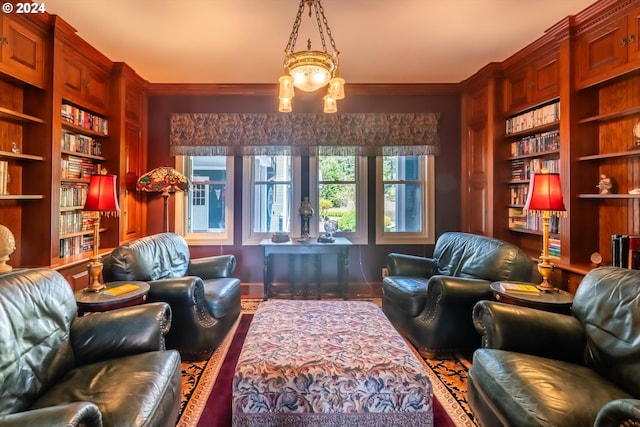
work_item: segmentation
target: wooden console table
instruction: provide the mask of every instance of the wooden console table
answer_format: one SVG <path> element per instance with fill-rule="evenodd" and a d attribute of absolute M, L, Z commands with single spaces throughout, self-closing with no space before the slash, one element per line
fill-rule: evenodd
<path fill-rule="evenodd" d="M 309 270 L 308 265 L 309 258 L 313 258 L 314 272 L 318 300 L 320 298 L 322 262 L 321 261 L 322 256 L 332 254 L 337 255 L 337 276 L 340 293 L 343 298 L 347 300 L 348 294 L 347 284 L 348 278 L 348 255 L 349 247 L 352 243 L 348 239 L 340 237 L 336 237 L 334 243 L 319 243 L 316 238 L 310 238 L 304 242 L 300 242 L 295 239 L 284 243 L 275 243 L 270 239 L 263 239 L 260 243 L 264 251 L 264 300 L 267 300 L 270 296 L 273 277 L 273 255 L 288 255 L 291 259 L 295 257 L 303 257 L 302 261 L 305 263 L 305 278 L 304 296 L 306 299 L 307 293 L 307 282 L 309 282 Z M 294 286 L 294 280 L 291 276 L 290 280 L 292 291 Z"/>

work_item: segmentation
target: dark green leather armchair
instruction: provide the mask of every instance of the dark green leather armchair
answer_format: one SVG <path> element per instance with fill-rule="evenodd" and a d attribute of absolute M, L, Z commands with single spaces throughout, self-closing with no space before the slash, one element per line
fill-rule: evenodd
<path fill-rule="evenodd" d="M 565 315 L 488 301 L 480 301 L 474 308 L 474 320 L 484 347 L 475 351 L 468 377 L 468 400 L 474 415 L 482 426 L 516 426 L 523 427 L 542 426 L 601 427 L 640 426 L 640 271 L 609 267 L 601 267 L 588 273 L 577 289 L 572 308 L 572 315 Z"/>
<path fill-rule="evenodd" d="M 191 259 L 188 245 L 183 237 L 174 233 L 159 233 L 122 244 L 103 259 L 103 276 L 105 281 L 127 281 L 138 280 L 148 282 L 150 286 L 147 302 L 159 301 L 168 303 L 171 307 L 173 319 L 173 325 L 166 339 L 168 348 L 179 350 L 182 360 L 204 360 L 209 358 L 215 349 L 222 341 L 240 314 L 241 308 L 241 295 L 240 280 L 232 276 L 237 262 L 233 255 L 222 255 Z"/>
<path fill-rule="evenodd" d="M 0 275 L 0 427 L 26 426 L 31 427 L 72 426 L 93 427 L 107 426 L 150 427 L 175 427 L 181 400 L 181 361 L 177 350 L 164 350 L 164 336 L 170 328 L 171 311 L 168 305 L 163 303 L 148 304 L 80 317 L 76 316 L 76 300 L 69 284 L 59 272 L 47 269 L 31 269 Z"/>
<path fill-rule="evenodd" d="M 408 338 L 423 356 L 430 357 L 443 353 L 470 351 L 480 346 L 480 338 L 474 328 L 472 320 L 473 305 L 479 300 L 492 299 L 491 282 L 503 280 L 530 281 L 535 267 L 533 261 L 519 248 L 506 242 L 484 236 L 458 232 L 448 232 L 441 235 L 436 243 L 432 258 L 392 253 L 386 258 L 389 276 L 383 279 L 382 309 L 397 329 Z"/>

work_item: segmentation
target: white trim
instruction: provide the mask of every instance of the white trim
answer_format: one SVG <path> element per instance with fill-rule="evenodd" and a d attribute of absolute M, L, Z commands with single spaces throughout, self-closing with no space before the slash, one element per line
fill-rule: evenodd
<path fill-rule="evenodd" d="M 422 232 L 384 232 L 384 214 L 383 175 L 382 171 L 383 161 L 383 156 L 376 156 L 376 163 L 376 244 L 431 244 L 435 243 L 435 189 L 434 156 L 420 156 L 421 172 L 420 179 L 424 182 L 422 198 L 423 203 L 422 210 Z"/>
<path fill-rule="evenodd" d="M 252 161 L 255 156 L 243 156 L 243 174 L 242 193 L 243 213 L 242 217 L 247 219 L 243 220 L 242 229 L 242 245 L 258 245 L 261 240 L 271 237 L 272 233 L 259 233 L 253 232 L 253 217 L 252 219 L 253 211 L 252 205 L 254 200 L 253 193 L 254 186 L 253 183 L 254 178 L 253 175 Z M 290 236 L 294 238 L 301 235 L 301 220 L 297 212 L 297 208 L 300 204 L 301 200 L 300 185 L 301 161 L 299 156 L 291 156 L 291 175 L 292 197 L 290 209 L 291 209 L 291 221 Z"/>
<path fill-rule="evenodd" d="M 357 228 L 356 232 L 344 232 L 336 233 L 336 236 L 348 238 L 353 244 L 368 245 L 368 203 L 367 156 L 356 156 L 356 186 L 357 198 L 356 205 L 357 219 L 356 217 Z M 309 191 L 310 201 L 316 213 L 319 213 L 319 193 L 318 182 L 319 178 L 318 163 L 318 157 L 314 156 L 309 158 Z M 311 236 L 317 236 L 319 232 L 319 214 L 313 216 L 311 223 Z"/>
<path fill-rule="evenodd" d="M 234 240 L 233 236 L 234 224 L 234 160 L 232 156 L 226 156 L 226 191 L 229 196 L 225 200 L 225 227 L 223 232 L 188 232 L 188 223 L 187 208 L 189 201 L 189 193 L 175 193 L 175 231 L 183 236 L 189 245 L 193 246 L 214 245 L 234 245 Z M 176 156 L 175 165 L 177 170 L 185 175 L 190 176 L 187 163 L 189 160 L 189 156 Z"/>

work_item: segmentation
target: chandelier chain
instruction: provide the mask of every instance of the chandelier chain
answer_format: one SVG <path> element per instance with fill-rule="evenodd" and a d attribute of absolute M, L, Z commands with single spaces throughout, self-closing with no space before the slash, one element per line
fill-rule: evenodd
<path fill-rule="evenodd" d="M 319 28 L 321 29 L 322 27 L 320 23 L 320 18 L 318 14 L 318 9 L 322 17 L 322 21 L 326 30 L 327 35 L 329 38 L 330 43 L 336 56 L 340 53 L 337 49 L 333 36 L 324 12 L 324 9 L 321 3 L 318 0 L 318 5 L 316 9 L 316 14 Z M 324 51 L 327 52 L 327 50 L 322 32 L 322 30 L 320 30 Z"/>
<path fill-rule="evenodd" d="M 327 52 L 326 42 L 325 41 L 322 23 L 321 18 L 321 11 L 322 13 L 322 18 L 326 27 L 327 22 L 325 17 L 324 12 L 320 3 L 314 1 L 314 6 L 317 24 L 321 42 L 322 46 L 324 52 Z M 328 31 L 328 26 L 327 29 Z M 328 34 L 329 36 L 329 31 Z"/>
<path fill-rule="evenodd" d="M 294 51 L 297 40 L 298 32 L 301 22 L 301 16 L 304 11 L 305 7 L 305 0 L 301 0 L 299 7 L 293 26 L 292 31 L 289 38 L 288 44 L 286 45 L 285 52 L 288 55 Z"/>

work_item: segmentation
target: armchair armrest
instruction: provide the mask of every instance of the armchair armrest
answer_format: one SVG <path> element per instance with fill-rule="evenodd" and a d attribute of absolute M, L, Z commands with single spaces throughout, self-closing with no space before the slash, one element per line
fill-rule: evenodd
<path fill-rule="evenodd" d="M 636 399 L 617 399 L 606 404 L 600 409 L 593 427 L 616 427 L 630 425 L 628 426 L 640 424 L 640 400 Z"/>
<path fill-rule="evenodd" d="M 165 350 L 164 336 L 168 333 L 171 322 L 171 310 L 168 304 L 162 303 L 154 303 L 125 308 L 101 313 L 96 313 L 89 316 L 78 317 L 73 321 L 70 332 L 71 342 L 77 362 L 82 364 L 150 351 Z"/>
<path fill-rule="evenodd" d="M 41 427 L 63 426 L 66 427 L 102 427 L 102 417 L 98 408 L 95 404 L 88 402 L 75 402 L 56 406 L 31 410 L 22 412 L 4 415 L 0 415 L 0 427 L 13 427 L 18 426 Z"/>
<path fill-rule="evenodd" d="M 482 347 L 513 351 L 577 363 L 584 364 L 584 354 L 586 346 L 586 335 L 583 327 L 577 319 L 570 315 L 548 312 L 531 308 L 505 304 L 493 301 L 480 301 L 473 307 L 473 321 L 476 329 L 482 336 Z"/>
<path fill-rule="evenodd" d="M 411 255 L 396 253 L 391 253 L 387 255 L 387 266 L 390 276 L 408 276 L 428 278 L 437 273 L 437 263 L 435 259 Z"/>
<path fill-rule="evenodd" d="M 217 278 L 226 278 L 231 276 L 235 269 L 236 265 L 236 260 L 234 255 L 220 255 L 189 260 L 188 275 L 195 276 L 202 278 L 203 280 Z"/>

